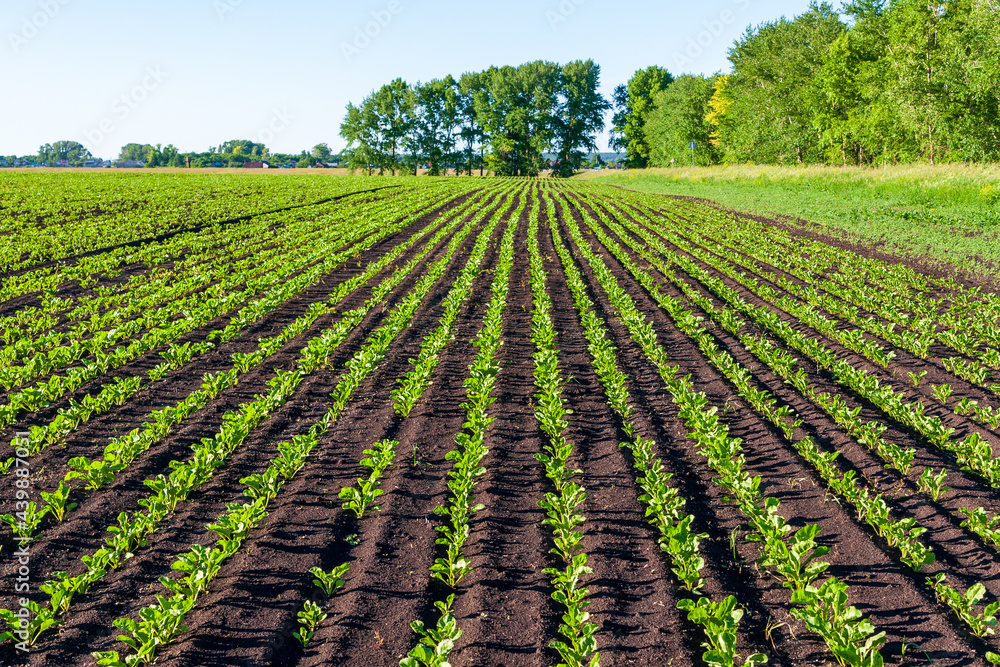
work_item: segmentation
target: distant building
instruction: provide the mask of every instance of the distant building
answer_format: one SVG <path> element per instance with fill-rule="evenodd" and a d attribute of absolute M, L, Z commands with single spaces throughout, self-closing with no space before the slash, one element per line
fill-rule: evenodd
<path fill-rule="evenodd" d="M 83 167 L 88 168 L 99 168 L 104 165 L 104 161 L 98 158 L 84 160 Z"/>
<path fill-rule="evenodd" d="M 146 164 L 142 161 L 136 161 L 131 159 L 115 163 L 114 167 L 121 168 L 144 168 Z"/>
<path fill-rule="evenodd" d="M 270 169 L 270 163 L 259 161 L 255 162 L 248 162 L 243 165 L 243 168 L 256 169 Z"/>

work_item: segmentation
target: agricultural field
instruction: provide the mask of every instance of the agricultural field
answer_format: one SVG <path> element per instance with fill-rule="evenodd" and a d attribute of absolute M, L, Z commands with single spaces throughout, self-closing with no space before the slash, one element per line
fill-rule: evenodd
<path fill-rule="evenodd" d="M 0 442 L 0 595 L 3 665 L 602 665 L 981 665 L 1000 663 L 1000 497 L 1000 296 L 976 283 L 828 243 L 789 227 L 697 202 L 579 180 L 139 175 L 64 175 L 59 196 L 36 174 L 7 174 L 0 181 Z"/>

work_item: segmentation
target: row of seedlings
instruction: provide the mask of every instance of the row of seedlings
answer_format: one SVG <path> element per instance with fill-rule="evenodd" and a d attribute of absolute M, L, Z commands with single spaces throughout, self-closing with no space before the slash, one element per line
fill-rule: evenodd
<path fill-rule="evenodd" d="M 784 431 L 785 437 L 822 477 L 831 491 L 848 501 L 855 509 L 858 519 L 866 523 L 892 547 L 900 550 L 900 560 L 916 571 L 935 561 L 934 551 L 919 538 L 927 531 L 914 518 L 896 519 L 892 517 L 891 505 L 882 494 L 858 486 L 856 475 L 852 470 L 842 475 L 833 462 L 837 456 L 837 452 L 823 453 L 811 438 L 796 440 L 792 437 L 795 428 L 784 423 L 781 419 L 796 416 L 790 408 L 778 409 L 774 407 L 776 402 L 769 392 L 755 389 L 751 384 L 751 374 L 741 367 L 725 352 L 720 350 L 711 337 L 691 314 L 683 310 L 679 302 L 662 296 L 649 275 L 634 265 L 631 261 L 611 239 L 603 243 L 649 291 L 672 316 L 680 329 L 696 340 L 706 357 L 729 378 L 756 410 Z M 978 634 L 978 625 L 966 619 L 977 617 L 970 606 L 981 599 L 982 594 L 975 585 L 969 591 L 980 594 L 975 599 L 955 593 L 939 575 L 927 580 L 942 603 L 959 598 L 966 600 L 968 604 L 965 614 L 957 614 Z M 988 620 L 996 610 L 988 606 L 978 618 Z M 627 243 L 627 238 L 616 224 L 605 221 Z M 802 423 L 796 419 L 794 426 Z"/>
<path fill-rule="evenodd" d="M 236 386 L 240 376 L 263 366 L 267 360 L 292 340 L 303 333 L 322 316 L 334 312 L 345 299 L 367 283 L 401 255 L 443 222 L 436 219 L 366 267 L 364 272 L 338 285 L 334 292 L 325 302 L 314 304 L 302 315 L 276 336 L 259 340 L 257 351 L 233 354 L 234 367 L 224 372 L 204 375 L 201 387 L 175 405 L 153 412 L 147 422 L 125 435 L 112 439 L 104 449 L 100 458 L 75 457 L 69 461 L 70 470 L 55 491 L 41 494 L 45 505 L 34 509 L 29 506 L 30 521 L 16 521 L 12 515 L 0 516 L 0 520 L 11 525 L 19 539 L 35 539 L 37 526 L 47 512 L 56 522 L 62 522 L 75 504 L 68 502 L 74 479 L 83 480 L 85 491 L 96 491 L 110 483 L 139 456 L 164 438 L 175 428 L 226 390 Z M 380 238 L 376 236 L 329 258 L 333 264 L 342 264 L 374 245 Z M 391 230 L 404 228 L 421 217 L 419 211 L 387 229 Z M 382 283 L 377 291 L 386 295 L 407 272 L 396 274 L 395 281 Z M 456 209 L 450 213 L 453 218 L 474 205 L 474 199 L 465 206 Z"/>
<path fill-rule="evenodd" d="M 565 438 L 564 432 L 568 425 L 566 418 L 572 412 L 566 408 L 562 394 L 565 383 L 559 368 L 559 355 L 555 347 L 557 335 L 551 319 L 552 301 L 548 294 L 546 273 L 538 245 L 539 211 L 537 201 L 533 199 L 529 215 L 528 242 L 532 298 L 532 324 L 531 335 L 536 351 L 533 355 L 537 422 L 547 441 L 543 452 L 536 455 L 555 491 L 546 493 L 538 505 L 546 510 L 547 518 L 542 522 L 551 529 L 555 546 L 551 551 L 562 562 L 563 568 L 547 568 L 544 573 L 551 576 L 554 590 L 551 596 L 564 610 L 559 632 L 565 640 L 553 640 L 549 645 L 561 655 L 560 667 L 599 667 L 599 653 L 595 635 L 599 626 L 589 621 L 587 590 L 582 580 L 593 571 L 587 564 L 588 558 L 582 547 L 583 533 L 578 529 L 587 519 L 579 512 L 587 496 L 584 487 L 572 480 L 583 472 L 570 467 L 575 446 Z"/>
<path fill-rule="evenodd" d="M 249 534 L 267 515 L 267 508 L 283 487 L 303 467 L 322 437 L 341 416 L 356 392 L 370 375 L 380 367 L 391 344 L 411 323 L 416 313 L 450 266 L 454 254 L 469 235 L 482 216 L 466 225 L 451 241 L 445 254 L 431 265 L 415 286 L 399 303 L 346 365 L 348 370 L 339 380 L 333 393 L 333 406 L 304 434 L 278 444 L 276 455 L 265 472 L 241 480 L 247 487 L 245 493 L 254 501 L 241 505 L 233 504 L 209 529 L 221 537 L 213 547 L 193 546 L 190 552 L 180 555 L 172 567 L 188 574 L 177 579 L 162 578 L 162 582 L 174 595 L 157 598 L 157 603 L 140 610 L 138 621 L 130 618 L 117 619 L 114 624 L 130 633 L 122 637 L 133 651 L 122 660 L 117 651 L 95 653 L 98 664 L 114 666 L 140 664 L 152 661 L 158 650 L 187 629 L 182 624 L 185 616 L 194 608 L 198 597 L 216 577 L 223 563 L 237 553 Z M 381 460 L 369 469 L 380 478 L 392 457 L 385 450 L 394 450 L 394 444 L 370 450 Z M 492 238 L 492 228 L 482 232 L 480 237 Z M 322 350 L 320 354 L 324 360 L 330 351 Z"/>
<path fill-rule="evenodd" d="M 675 487 L 668 485 L 672 476 L 664 471 L 661 459 L 655 455 L 656 442 L 640 435 L 627 384 L 628 376 L 620 370 L 615 347 L 608 337 L 607 326 L 594 311 L 594 304 L 571 254 L 558 233 L 555 207 L 547 193 L 546 201 L 553 244 L 560 259 L 588 345 L 594 371 L 602 385 L 608 404 L 618 416 L 623 432 L 630 438 L 619 444 L 631 453 L 640 502 L 645 508 L 650 523 L 658 529 L 660 547 L 670 560 L 681 587 L 691 595 L 679 601 L 678 608 L 687 611 L 689 621 L 700 626 L 705 639 L 703 659 L 708 665 L 750 667 L 768 662 L 767 656 L 759 653 L 742 658 L 738 651 L 739 623 L 744 614 L 733 594 L 714 601 L 702 591 L 706 581 L 700 574 L 706 562 L 699 552 L 699 545 L 708 535 L 692 530 L 696 517 L 683 514 L 686 502 Z"/>
<path fill-rule="evenodd" d="M 584 238 L 572 217 L 566 216 L 565 222 L 575 247 L 596 276 L 603 291 L 632 338 L 657 369 L 665 386 L 680 409 L 680 416 L 691 430 L 697 450 L 720 476 L 712 480 L 724 487 L 754 530 L 753 536 L 763 544 L 763 564 L 771 568 L 791 592 L 792 615 L 822 637 L 837 660 L 846 664 L 863 667 L 881 667 L 883 660 L 878 648 L 885 640 L 885 631 L 879 632 L 854 606 L 849 606 L 847 585 L 832 576 L 819 585 L 815 584 L 830 565 L 817 559 L 830 551 L 815 540 L 821 528 L 813 523 L 795 531 L 779 513 L 780 501 L 761 492 L 761 477 L 752 477 L 744 470 L 745 458 L 740 440 L 729 436 L 728 427 L 720 421 L 717 407 L 709 406 L 707 397 L 694 389 L 690 377 L 679 377 L 679 368 L 669 363 L 669 357 L 657 340 L 656 332 L 599 256 Z M 585 209 L 579 208 L 597 239 L 632 273 L 640 270 L 604 232 L 589 219 Z M 727 354 L 717 349 L 707 356 L 714 365 L 719 364 Z M 675 322 L 693 317 L 690 312 L 676 313 Z M 747 399 L 746 387 L 738 385 L 738 391 Z M 697 341 L 704 352 L 704 340 Z"/>
<path fill-rule="evenodd" d="M 344 314 L 336 324 L 311 340 L 303 350 L 296 371 L 278 371 L 268 383 L 270 390 L 266 395 L 259 395 L 236 411 L 225 414 L 223 425 L 214 437 L 205 439 L 193 446 L 194 454 L 187 462 L 173 464 L 171 473 L 145 482 L 154 493 L 138 503 L 146 510 L 131 515 L 124 511 L 107 530 L 112 534 L 94 554 L 82 558 L 86 571 L 71 577 L 63 572 L 52 573 L 43 588 L 50 596 L 49 608 L 35 605 L 29 630 L 31 644 L 46 630 L 53 628 L 59 616 L 67 612 L 75 595 L 87 592 L 92 585 L 103 578 L 110 568 L 116 568 L 152 535 L 163 521 L 202 484 L 210 480 L 215 471 L 225 465 L 231 455 L 246 439 L 252 430 L 286 401 L 305 378 L 324 365 L 329 354 L 353 333 L 370 311 L 382 305 L 384 299 L 439 243 L 459 225 L 460 218 L 456 218 L 439 230 L 418 255 L 383 281 L 364 305 Z M 445 259 L 449 260 L 460 242 L 471 232 L 473 222 L 469 221 L 448 245 Z M 8 611 L 0 611 L 0 615 L 10 623 Z M 406 297 L 408 304 L 412 302 L 412 293 Z"/>
<path fill-rule="evenodd" d="M 485 442 L 486 434 L 494 418 L 489 415 L 489 408 L 494 402 L 493 391 L 500 368 L 497 354 L 502 344 L 502 322 L 506 308 L 514 251 L 513 243 L 518 223 L 526 204 L 524 197 L 511 217 L 503 237 L 491 287 L 491 299 L 484 315 L 482 327 L 472 343 L 478 352 L 469 367 L 469 376 L 465 379 L 466 401 L 461 405 L 466 415 L 463 429 L 453 438 L 456 446 L 445 458 L 453 462 L 447 484 L 450 494 L 445 502 L 434 510 L 434 514 L 446 518 L 447 523 L 436 527 L 441 536 L 436 542 L 444 548 L 444 555 L 435 559 L 430 568 L 431 576 L 456 590 L 461 579 L 473 569 L 462 550 L 469 536 L 472 519 L 484 506 L 475 502 L 474 492 L 479 480 L 487 471 L 481 464 L 489 452 Z M 438 667 L 445 664 L 462 632 L 452 611 L 455 595 L 450 593 L 444 601 L 434 601 L 439 614 L 435 626 L 429 627 L 419 620 L 411 622 L 411 627 L 419 640 L 400 662 L 401 667 Z"/>

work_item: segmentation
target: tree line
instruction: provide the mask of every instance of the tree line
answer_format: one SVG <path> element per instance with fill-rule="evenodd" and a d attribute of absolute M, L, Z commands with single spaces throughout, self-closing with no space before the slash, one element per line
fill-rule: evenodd
<path fill-rule="evenodd" d="M 122 162 L 129 161 L 142 162 L 147 167 L 185 167 L 189 161 L 192 168 L 218 167 L 241 168 L 245 163 L 266 161 L 272 167 L 292 166 L 299 167 L 315 166 L 339 159 L 326 143 L 318 144 L 308 151 L 304 150 L 298 154 L 273 153 L 264 143 L 251 140 L 230 140 L 211 147 L 206 152 L 180 153 L 172 144 L 165 147 L 143 144 L 128 144 L 121 149 L 118 160 Z"/>
<path fill-rule="evenodd" d="M 317 144 L 310 150 L 304 150 L 297 154 L 272 153 L 265 144 L 251 140 L 229 140 L 212 147 L 204 152 L 182 152 L 172 145 L 130 143 L 123 146 L 113 164 L 140 163 L 145 167 L 239 168 L 249 162 L 266 161 L 271 167 L 310 167 L 340 161 L 340 157 L 334 153 L 326 143 Z M 0 156 L 0 166 L 30 165 L 39 166 L 56 166 L 64 162 L 73 167 L 81 167 L 90 161 L 99 160 L 82 143 L 68 140 L 41 145 L 37 155 L 27 156 Z"/>
<path fill-rule="evenodd" d="M 838 12 L 829 3 L 813 1 L 803 14 L 750 27 L 729 49 L 730 74 L 676 76 L 660 66 L 649 66 L 615 89 L 610 102 L 599 93 L 601 68 L 591 60 L 579 60 L 563 65 L 542 60 L 410 84 L 399 78 L 374 91 L 358 104 L 349 104 L 339 132 L 348 145 L 338 160 L 367 173 L 415 173 L 424 165 L 430 174 L 489 172 L 502 176 L 534 176 L 551 166 L 556 176 L 569 176 L 585 164 L 612 108 L 611 149 L 626 153 L 625 167 L 639 168 L 689 162 L 691 141 L 697 145 L 693 160 L 700 165 L 727 163 L 788 164 L 817 163 L 863 165 L 920 162 L 1000 162 L 1000 0 L 846 0 Z M 128 144 L 119 156 L 155 166 L 232 166 L 267 158 L 274 166 L 322 164 L 332 160 L 325 143 L 298 155 L 271 154 L 264 145 L 248 141 L 230 141 L 203 153 L 181 153 L 171 145 Z M 20 159 L 48 165 L 63 159 L 77 165 L 92 156 L 80 143 L 65 141 L 41 147 L 38 157 Z"/>
<path fill-rule="evenodd" d="M 659 66 L 642 70 L 615 91 L 612 147 L 628 152 L 628 167 L 669 166 L 672 159 L 682 164 L 691 160 L 690 141 L 698 143 L 697 164 L 739 163 L 778 164 L 813 163 L 865 165 L 918 162 L 983 162 L 1000 160 L 1000 2 L 996 0 L 848 0 L 838 14 L 830 4 L 813 2 L 807 12 L 790 20 L 783 18 L 751 28 L 730 48 L 731 74 L 709 76 L 687 75 L 675 77 Z"/>
<path fill-rule="evenodd" d="M 399 78 L 375 91 L 357 105 L 350 103 L 339 133 L 348 145 L 342 156 L 351 168 L 367 172 L 415 172 L 423 164 L 432 176 L 454 169 L 457 174 L 490 171 L 501 176 L 534 176 L 550 166 L 546 153 L 555 153 L 553 174 L 567 177 L 580 168 L 591 152 L 597 150 L 596 136 L 605 129 L 605 115 L 611 105 L 600 93 L 600 67 L 591 60 L 577 60 L 564 65 L 543 61 L 530 62 L 517 67 L 492 67 L 484 71 L 446 77 L 412 85 Z"/>

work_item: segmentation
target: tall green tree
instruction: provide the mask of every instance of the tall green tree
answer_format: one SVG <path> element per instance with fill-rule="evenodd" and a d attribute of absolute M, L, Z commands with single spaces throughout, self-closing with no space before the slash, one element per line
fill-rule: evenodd
<path fill-rule="evenodd" d="M 841 34 L 831 44 L 818 75 L 822 103 L 814 107 L 814 125 L 819 132 L 825 162 L 837 164 L 866 164 L 912 158 L 916 149 L 910 132 L 900 112 L 899 106 L 890 93 L 891 46 L 889 42 L 889 25 L 888 6 L 885 0 L 853 0 L 845 4 L 844 11 L 855 23 L 850 30 Z"/>
<path fill-rule="evenodd" d="M 485 164 L 484 155 L 486 140 L 486 134 L 481 115 L 477 112 L 477 108 L 486 108 L 489 103 L 484 81 L 484 76 L 480 73 L 470 72 L 462 75 L 458 82 L 458 94 L 459 132 L 464 146 L 460 152 L 461 160 L 468 175 L 472 175 L 477 163 L 482 176 Z"/>
<path fill-rule="evenodd" d="M 331 159 L 332 152 L 328 144 L 324 143 L 321 143 L 314 146 L 311 152 L 311 156 L 316 160 L 320 162 L 327 162 Z"/>
<path fill-rule="evenodd" d="M 424 84 L 418 84 L 415 89 L 416 102 L 414 112 L 414 120 L 411 127 L 412 137 L 411 145 L 422 161 L 426 161 L 429 166 L 428 175 L 435 176 L 441 175 L 442 169 L 447 170 L 448 165 L 456 162 L 455 148 L 457 144 L 458 132 L 461 122 L 460 98 L 457 83 L 451 75 L 441 79 L 436 79 Z"/>
<path fill-rule="evenodd" d="M 648 117 L 644 130 L 650 153 L 649 166 L 659 167 L 670 166 L 672 158 L 679 164 L 689 164 L 692 153 L 690 147 L 692 140 L 698 144 L 698 149 L 695 153 L 696 164 L 705 166 L 717 163 L 718 155 L 710 139 L 712 127 L 707 120 L 710 112 L 709 103 L 715 91 L 715 77 L 683 75 L 676 79 L 664 90 L 659 92 L 654 101 L 654 106 Z"/>
<path fill-rule="evenodd" d="M 372 96 L 373 118 L 378 130 L 379 147 L 376 156 L 378 165 L 383 173 L 388 170 L 394 175 L 401 166 L 402 151 L 413 124 L 416 101 L 412 88 L 400 77 L 384 86 Z"/>
<path fill-rule="evenodd" d="M 944 126 L 949 104 L 948 95 L 942 71 L 948 56 L 943 47 L 941 35 L 946 20 L 945 3 L 937 0 L 894 0 L 889 13 L 888 37 L 891 53 L 889 75 L 885 83 L 887 93 L 918 143 L 917 153 L 934 164 L 946 151 L 946 131 Z"/>
<path fill-rule="evenodd" d="M 627 84 L 617 86 L 614 93 L 614 103 L 615 113 L 613 121 L 611 148 L 627 153 L 626 166 L 630 168 L 642 168 L 648 166 L 650 154 L 645 132 L 645 125 L 649 114 L 653 108 L 656 95 L 672 83 L 673 77 L 666 69 L 656 66 L 651 66 L 646 69 L 637 71 Z"/>
<path fill-rule="evenodd" d="M 343 155 L 351 172 L 360 171 L 370 176 L 378 164 L 383 161 L 379 154 L 382 143 L 379 133 L 379 127 L 375 111 L 373 98 L 369 96 L 358 106 L 348 102 L 346 114 L 340 128 L 340 136 L 348 143 Z"/>
<path fill-rule="evenodd" d="M 867 47 L 855 31 L 843 33 L 832 43 L 818 76 L 825 105 L 818 105 L 815 111 L 813 121 L 820 134 L 821 147 L 825 161 L 844 164 L 863 164 L 875 155 L 866 140 L 868 115 L 864 102 L 868 97 L 862 74 L 878 59 L 869 54 Z"/>
<path fill-rule="evenodd" d="M 601 67 L 591 60 L 571 62 L 564 66 L 560 77 L 559 88 L 561 100 L 557 109 L 555 124 L 558 163 L 554 172 L 556 176 L 567 177 L 572 175 L 580 168 L 590 152 L 597 150 L 596 135 L 605 128 L 605 112 L 612 107 L 599 91 Z"/>
<path fill-rule="evenodd" d="M 378 167 L 380 174 L 390 171 L 393 175 L 404 166 L 405 148 L 412 148 L 412 128 L 415 121 L 416 97 L 413 88 L 402 79 L 396 79 L 365 98 L 360 105 L 348 104 L 347 111 L 339 133 L 348 143 L 345 157 L 352 171 L 361 170 L 370 175 Z M 415 168 L 415 158 L 409 160 L 411 168 Z"/>
<path fill-rule="evenodd" d="M 727 160 L 732 162 L 783 163 L 820 162 L 823 156 L 820 132 L 813 122 L 815 111 L 825 102 L 818 75 L 831 45 L 847 29 L 829 3 L 814 3 L 807 12 L 790 21 L 784 18 L 749 29 L 729 52 L 734 72 L 727 78 L 726 93 L 731 103 L 715 131 Z"/>
<path fill-rule="evenodd" d="M 551 145 L 554 134 L 561 68 L 556 63 L 537 61 L 516 67 L 491 68 L 483 73 L 483 94 L 476 97 L 476 113 L 483 127 L 489 150 L 486 160 L 487 166 L 499 176 L 537 176 L 545 165 L 543 154 Z"/>
<path fill-rule="evenodd" d="M 152 150 L 155 150 L 153 146 L 147 144 L 129 143 L 122 147 L 119 154 L 118 160 L 123 162 L 127 161 L 144 162 L 148 160 L 149 154 Z"/>
<path fill-rule="evenodd" d="M 953 0 L 947 4 L 947 22 L 940 38 L 943 49 L 947 56 L 940 70 L 949 98 L 944 119 L 951 159 L 966 161 L 1000 161 L 1000 88 L 1000 0 Z"/>

